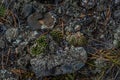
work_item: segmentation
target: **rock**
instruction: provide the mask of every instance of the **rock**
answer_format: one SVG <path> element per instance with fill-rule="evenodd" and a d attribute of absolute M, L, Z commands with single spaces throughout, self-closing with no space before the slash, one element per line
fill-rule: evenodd
<path fill-rule="evenodd" d="M 0 41 L 0 48 L 4 49 L 3 48 L 5 47 L 5 43 L 1 38 Z"/>
<path fill-rule="evenodd" d="M 9 71 L 5 69 L 1 69 L 0 72 L 0 80 L 16 80 L 18 79 L 14 76 L 16 75 L 14 75 Z"/>
<path fill-rule="evenodd" d="M 97 11 L 105 11 L 107 9 L 107 5 L 108 1 L 106 0 L 98 0 L 97 3 Z"/>
<path fill-rule="evenodd" d="M 34 9 L 32 5 L 30 4 L 25 4 L 25 6 L 23 6 L 23 8 L 22 12 L 25 18 L 29 16 L 29 15 L 33 13 Z"/>
<path fill-rule="evenodd" d="M 32 14 L 27 18 L 27 22 L 29 26 L 30 26 L 32 30 L 37 30 L 41 29 L 41 25 L 38 20 L 42 18 L 43 17 L 41 13 L 36 12 Z"/>
<path fill-rule="evenodd" d="M 39 33 L 36 31 L 32 31 L 32 33 L 31 31 L 29 35 L 28 33 L 28 41 L 35 39 L 36 37 Z"/>
<path fill-rule="evenodd" d="M 65 10 L 66 13 L 65 14 L 69 16 L 79 17 L 80 13 L 80 9 L 76 8 L 78 7 L 73 7 L 71 6 Z"/>
<path fill-rule="evenodd" d="M 3 35 L 5 33 L 6 29 L 6 27 L 2 24 L 0 24 L 0 35 Z"/>
<path fill-rule="evenodd" d="M 52 29 L 54 26 L 56 22 L 56 15 L 51 12 L 46 13 L 44 16 L 44 18 L 41 13 L 38 13 L 36 12 L 34 13 L 28 17 L 27 21 L 29 26 L 34 30 L 45 29 Z"/>
<path fill-rule="evenodd" d="M 118 40 L 114 40 L 113 43 L 114 47 L 118 48 L 119 46 L 120 48 L 120 41 Z"/>
<path fill-rule="evenodd" d="M 63 74 L 70 73 L 74 72 L 78 70 L 84 66 L 87 59 L 87 54 L 83 47 L 73 47 L 73 46 L 69 49 L 67 49 L 58 54 L 44 55 L 40 55 L 35 58 L 31 59 L 30 63 L 31 63 L 33 71 L 34 71 L 37 77 L 47 76 L 51 76 L 51 75 L 53 76 Z"/>
<path fill-rule="evenodd" d="M 49 52 L 54 53 L 58 47 L 58 45 L 55 41 L 51 41 L 49 44 Z"/>
<path fill-rule="evenodd" d="M 43 26 L 42 25 L 41 29 L 53 29 L 54 26 L 56 22 L 56 15 L 54 13 L 50 12 L 49 12 L 45 14 L 43 19 L 39 20 L 39 24 L 40 22 Z"/>
<path fill-rule="evenodd" d="M 61 2 L 63 0 L 35 0 L 38 2 L 45 4 L 57 4 Z"/>
<path fill-rule="evenodd" d="M 113 43 L 114 47 L 120 47 L 120 27 L 119 27 L 115 30 Z"/>
<path fill-rule="evenodd" d="M 76 31 L 80 31 L 81 27 L 80 25 L 76 25 L 74 29 Z"/>
<path fill-rule="evenodd" d="M 18 29 L 16 28 L 10 28 L 6 31 L 5 35 L 6 39 L 10 42 L 13 40 L 15 40 L 18 35 Z"/>
<path fill-rule="evenodd" d="M 79 20 L 74 20 L 76 21 L 69 21 L 71 22 L 67 25 L 69 26 L 65 26 L 65 31 L 69 32 L 73 32 L 80 31 L 81 27 L 80 22 Z"/>
<path fill-rule="evenodd" d="M 90 9 L 94 7 L 95 5 L 95 1 L 93 0 L 82 0 L 82 1 L 81 5 L 87 9 Z"/>
<path fill-rule="evenodd" d="M 120 27 L 119 27 L 115 30 L 114 37 L 116 40 L 120 40 Z"/>
<path fill-rule="evenodd" d="M 27 69 L 26 68 L 29 63 L 30 57 L 29 55 L 24 55 L 19 59 L 18 58 L 17 63 L 19 67 L 19 68 L 23 69 Z"/>
<path fill-rule="evenodd" d="M 115 4 L 120 4 L 120 0 L 115 0 Z"/>
<path fill-rule="evenodd" d="M 114 13 L 114 18 L 120 18 L 120 10 L 116 10 Z"/>

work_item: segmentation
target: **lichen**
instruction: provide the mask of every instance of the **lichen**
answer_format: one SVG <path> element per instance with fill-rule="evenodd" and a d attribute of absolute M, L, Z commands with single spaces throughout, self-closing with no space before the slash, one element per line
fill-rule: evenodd
<path fill-rule="evenodd" d="M 52 35 L 53 40 L 57 42 L 58 43 L 59 43 L 63 40 L 63 36 L 62 32 L 57 30 L 54 30 L 50 32 L 51 37 Z"/>
<path fill-rule="evenodd" d="M 48 44 L 46 35 L 43 35 L 39 37 L 35 42 L 35 43 L 31 48 L 31 54 L 34 55 L 38 55 L 42 53 L 46 53 L 44 52 L 46 51 Z"/>
<path fill-rule="evenodd" d="M 79 33 L 77 33 L 70 35 L 67 36 L 66 39 L 70 45 L 77 46 L 85 46 L 87 43 L 88 42 L 86 38 L 83 34 L 78 32 Z"/>

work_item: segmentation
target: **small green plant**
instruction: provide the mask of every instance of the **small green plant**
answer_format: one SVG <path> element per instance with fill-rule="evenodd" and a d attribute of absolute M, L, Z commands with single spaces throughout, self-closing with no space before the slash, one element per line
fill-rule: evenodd
<path fill-rule="evenodd" d="M 6 8 L 4 6 L 0 5 L 0 15 L 1 17 L 5 16 Z"/>
<path fill-rule="evenodd" d="M 74 33 L 76 34 L 68 35 L 66 38 L 66 39 L 68 42 L 70 44 L 74 46 L 83 46 L 87 44 L 87 40 L 85 36 L 83 34 L 79 33 Z"/>
<path fill-rule="evenodd" d="M 50 32 L 51 37 L 52 35 L 53 40 L 59 43 L 63 40 L 63 36 L 62 32 L 57 30 L 54 30 Z"/>
<path fill-rule="evenodd" d="M 47 38 L 45 35 L 40 36 L 37 40 L 36 40 L 34 45 L 31 47 L 31 53 L 34 55 L 38 55 L 45 52 L 47 48 L 48 45 Z"/>

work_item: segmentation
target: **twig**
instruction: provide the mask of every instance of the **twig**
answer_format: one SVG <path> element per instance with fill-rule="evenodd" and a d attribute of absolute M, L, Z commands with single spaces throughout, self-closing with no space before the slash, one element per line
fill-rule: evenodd
<path fill-rule="evenodd" d="M 9 10 L 9 11 L 13 18 L 15 28 L 16 26 L 17 28 L 17 24 L 16 19 L 12 11 Z"/>
<path fill-rule="evenodd" d="M 5 69 L 4 64 L 4 60 L 3 51 L 2 54 L 2 60 L 1 65 L 2 63 L 2 69 Z"/>
<path fill-rule="evenodd" d="M 8 63 L 9 57 L 11 51 L 10 47 L 7 54 L 6 65 Z"/>

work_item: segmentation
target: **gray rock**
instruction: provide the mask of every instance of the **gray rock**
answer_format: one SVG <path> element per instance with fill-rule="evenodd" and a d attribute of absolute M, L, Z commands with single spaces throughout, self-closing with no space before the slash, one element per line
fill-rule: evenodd
<path fill-rule="evenodd" d="M 25 6 L 23 8 L 22 12 L 26 18 L 27 17 L 34 11 L 34 10 L 33 6 L 30 4 L 25 4 Z"/>
<path fill-rule="evenodd" d="M 15 39 L 18 35 L 18 29 L 16 28 L 11 28 L 7 30 L 5 34 L 6 39 L 10 42 Z"/>
<path fill-rule="evenodd" d="M 114 40 L 113 43 L 114 47 L 118 48 L 119 46 L 120 48 L 120 41 L 118 40 Z"/>
<path fill-rule="evenodd" d="M 90 9 L 94 7 L 95 5 L 95 1 L 93 0 L 82 0 L 82 6 L 86 8 L 86 9 Z M 86 4 L 87 4 L 87 5 L 86 6 Z"/>
<path fill-rule="evenodd" d="M 70 21 L 69 22 L 67 26 L 65 26 L 65 31 L 70 32 L 75 32 L 80 31 L 81 27 L 81 22 L 78 18 L 78 20 Z"/>
<path fill-rule="evenodd" d="M 29 63 L 30 57 L 29 55 L 23 55 L 22 57 L 17 60 L 17 65 L 18 63 L 19 68 L 24 69 L 26 69 L 27 64 Z"/>
<path fill-rule="evenodd" d="M 6 26 L 5 26 L 2 24 L 0 24 L 0 35 L 3 35 L 4 34 L 6 30 Z"/>
<path fill-rule="evenodd" d="M 120 27 L 119 27 L 115 30 L 113 43 L 114 47 L 120 47 Z"/>
<path fill-rule="evenodd" d="M 3 48 L 5 47 L 5 43 L 1 38 L 0 41 L 0 48 L 4 49 Z"/>
<path fill-rule="evenodd" d="M 75 26 L 74 30 L 76 31 L 80 31 L 81 27 L 80 25 L 75 25 Z"/>
<path fill-rule="evenodd" d="M 0 80 L 17 80 L 17 78 L 15 78 L 15 74 L 14 76 L 10 71 L 3 69 L 1 69 L 0 72 Z"/>
<path fill-rule="evenodd" d="M 40 55 L 35 58 L 31 59 L 30 63 L 31 63 L 33 71 L 34 71 L 37 77 L 47 76 L 54 75 L 52 76 L 63 74 L 70 73 L 74 72 L 78 70 L 84 66 L 87 59 L 87 54 L 83 47 L 73 47 L 73 45 L 70 49 L 68 48 L 63 51 L 62 50 L 60 54 L 58 54 L 44 55 Z"/>
<path fill-rule="evenodd" d="M 54 13 L 50 12 L 46 13 L 43 18 L 43 15 L 40 13 L 36 12 L 34 13 L 28 17 L 27 21 L 29 26 L 34 30 L 45 29 L 52 29 L 54 26 L 56 22 L 56 15 Z"/>
<path fill-rule="evenodd" d="M 32 14 L 27 18 L 27 22 L 29 26 L 30 26 L 32 30 L 36 30 L 41 29 L 41 25 L 38 20 L 42 18 L 43 17 L 41 13 L 36 12 Z"/>
<path fill-rule="evenodd" d="M 52 13 L 53 12 L 49 12 L 45 14 L 43 19 L 41 20 L 40 21 L 40 22 L 42 25 L 41 29 L 53 29 L 54 26 L 57 21 L 56 18 L 57 18 L 56 14 Z M 42 22 L 41 23 L 41 21 L 42 21 Z"/>
<path fill-rule="evenodd" d="M 114 13 L 114 18 L 120 18 L 120 10 L 116 10 Z"/>
<path fill-rule="evenodd" d="M 50 41 L 49 46 L 49 52 L 53 53 L 57 50 L 58 46 L 58 44 L 54 41 L 52 41 L 54 40 Z"/>
<path fill-rule="evenodd" d="M 120 2 L 120 0 L 115 0 L 115 4 L 119 4 Z"/>

